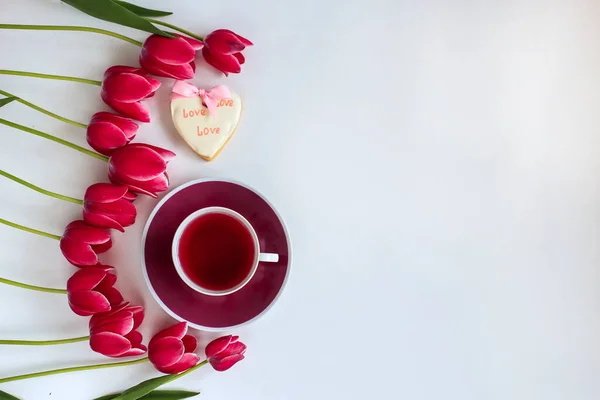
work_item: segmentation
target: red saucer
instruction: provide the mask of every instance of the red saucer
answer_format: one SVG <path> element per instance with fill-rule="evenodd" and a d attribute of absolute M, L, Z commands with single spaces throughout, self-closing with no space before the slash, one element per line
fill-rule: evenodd
<path fill-rule="evenodd" d="M 190 326 L 201 330 L 216 331 L 228 330 L 255 320 L 269 309 L 281 293 L 289 274 L 291 263 L 291 248 L 287 231 L 283 222 L 274 208 L 268 201 L 253 189 L 236 182 L 211 179 L 200 179 L 185 184 L 173 190 L 161 200 L 151 214 L 145 227 L 142 240 L 143 245 L 142 262 L 146 279 L 152 294 L 165 311 L 177 320 L 188 322 Z M 212 206 L 219 206 L 233 209 L 245 217 L 252 225 L 258 234 L 261 252 L 275 253 L 279 254 L 279 263 L 260 263 L 255 275 L 247 285 L 238 291 L 229 295 L 217 297 L 200 294 L 185 284 L 178 275 L 172 262 L 171 247 L 173 238 L 179 224 L 190 214 L 202 208 Z"/>

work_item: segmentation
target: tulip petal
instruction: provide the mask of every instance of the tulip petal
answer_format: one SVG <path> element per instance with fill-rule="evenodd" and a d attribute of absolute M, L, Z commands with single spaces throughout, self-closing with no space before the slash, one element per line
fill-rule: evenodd
<path fill-rule="evenodd" d="M 143 338 L 142 334 L 138 331 L 134 330 L 125 336 L 131 343 L 133 348 L 134 347 L 138 348 L 142 344 Z"/>
<path fill-rule="evenodd" d="M 111 287 L 113 287 L 117 280 L 117 276 L 113 273 L 107 271 L 105 277 L 99 283 L 96 287 L 96 290 L 102 290 Z"/>
<path fill-rule="evenodd" d="M 107 122 L 112 124 L 118 127 L 125 135 L 129 140 L 133 139 L 135 136 L 139 127 L 136 123 L 129 119 L 110 112 L 98 112 L 92 116 L 91 120 L 90 125 L 97 122 Z"/>
<path fill-rule="evenodd" d="M 166 169 L 167 165 L 164 159 L 155 151 L 145 146 L 127 146 L 113 153 L 109 161 L 109 168 L 116 170 L 120 174 L 136 180 L 150 180 L 164 173 Z"/>
<path fill-rule="evenodd" d="M 152 86 L 145 77 L 131 73 L 122 73 L 107 77 L 102 84 L 102 92 L 115 101 L 127 103 L 131 103 L 139 101 L 145 98 L 154 91 L 153 90 Z"/>
<path fill-rule="evenodd" d="M 108 316 L 111 316 L 118 313 L 119 312 L 125 310 L 130 306 L 130 302 L 125 302 L 113 308 L 109 314 L 99 317 L 99 321 L 101 319 L 103 319 Z M 90 329 L 92 326 L 92 321 L 90 321 Z"/>
<path fill-rule="evenodd" d="M 102 316 L 96 315 L 90 320 L 90 332 L 93 334 L 103 332 L 109 332 L 121 335 L 123 336 L 131 332 L 134 328 L 134 320 L 131 312 L 126 310 L 122 310 L 115 313 L 111 312 L 110 314 Z M 99 317 L 95 319 L 94 317 Z"/>
<path fill-rule="evenodd" d="M 122 197 L 126 200 L 133 202 L 137 197 L 137 194 L 133 192 L 129 191 Z"/>
<path fill-rule="evenodd" d="M 158 371 L 168 374 L 178 374 L 187 370 L 193 367 L 198 363 L 200 359 L 196 354 L 190 353 L 185 353 L 177 363 L 173 365 L 166 367 L 157 367 Z"/>
<path fill-rule="evenodd" d="M 182 339 L 186 335 L 188 328 L 186 322 L 181 322 L 173 325 L 155 334 L 150 343 L 156 339 L 156 340 L 169 337 L 174 337 L 178 339 Z"/>
<path fill-rule="evenodd" d="M 136 214 L 136 207 L 129 201 L 124 199 L 120 199 L 111 203 L 102 203 L 84 202 L 84 221 L 85 219 L 86 213 L 94 214 L 98 214 L 102 216 L 107 217 L 116 222 L 120 226 L 130 226 L 135 222 Z M 122 228 L 114 228 L 117 229 L 122 230 Z M 125 190 L 129 190 L 126 186 Z M 91 225 L 97 225 L 92 223 Z"/>
<path fill-rule="evenodd" d="M 184 354 L 184 345 L 180 339 L 173 337 L 166 337 L 153 341 L 149 348 L 148 356 L 150 361 L 157 366 L 166 367 L 170 366 L 178 362 Z"/>
<path fill-rule="evenodd" d="M 219 354 L 219 357 L 225 357 L 237 354 L 244 354 L 247 348 L 247 347 L 244 343 L 240 342 L 231 342 L 228 347 Z"/>
<path fill-rule="evenodd" d="M 93 251 L 97 254 L 101 254 L 109 250 L 112 246 L 112 242 L 110 239 L 108 242 L 97 245 L 93 245 L 91 246 Z"/>
<path fill-rule="evenodd" d="M 168 177 L 165 173 L 149 181 L 138 181 L 130 180 L 129 184 L 130 189 L 138 192 L 146 194 L 154 198 L 158 197 L 155 193 L 164 191 L 168 189 L 169 183 Z"/>
<path fill-rule="evenodd" d="M 115 333 L 107 332 L 101 332 L 103 333 L 92 334 L 90 338 L 90 346 L 93 351 L 100 353 L 109 357 L 118 357 L 131 349 L 131 343 L 124 337 Z"/>
<path fill-rule="evenodd" d="M 207 358 L 211 358 L 215 356 L 225 350 L 230 343 L 232 339 L 232 335 L 227 335 L 229 336 L 224 336 L 216 339 L 212 341 L 206 346 L 205 351 Z"/>
<path fill-rule="evenodd" d="M 113 287 L 111 287 L 101 291 L 107 299 L 111 305 L 111 306 L 121 304 L 124 300 L 123 296 L 119 290 Z"/>
<path fill-rule="evenodd" d="M 98 313 L 110 311 L 111 307 L 109 302 L 105 296 L 98 292 L 92 291 L 84 291 L 82 292 L 78 292 L 70 293 L 68 297 L 70 307 L 77 315 L 84 316 L 89 316 Z"/>
<path fill-rule="evenodd" d="M 218 30 L 208 35 L 205 39 L 205 44 L 212 52 L 230 55 L 231 54 L 239 52 L 245 49 L 245 45 L 233 32 L 226 30 Z"/>
<path fill-rule="evenodd" d="M 119 102 L 112 99 L 106 96 L 107 95 L 102 91 L 101 96 L 104 102 L 116 111 L 130 118 L 143 122 L 150 122 L 150 114 L 147 108 L 138 102 L 131 103 Z"/>
<path fill-rule="evenodd" d="M 112 151 L 126 145 L 130 140 L 125 136 L 124 132 L 115 125 L 108 122 L 96 122 L 88 125 L 86 137 L 88 144 L 95 150 L 105 155 L 110 155 Z"/>
<path fill-rule="evenodd" d="M 90 209 L 91 205 L 87 207 L 85 205 L 82 213 L 84 220 L 87 224 L 101 228 L 108 229 L 114 229 L 119 231 L 124 232 L 123 226 L 111 216 L 101 212 L 97 212 Z"/>
<path fill-rule="evenodd" d="M 107 203 L 116 201 L 122 198 L 126 194 L 128 190 L 126 186 L 120 185 L 116 185 L 108 183 L 98 183 L 90 186 L 86 191 L 84 197 L 84 201 L 90 201 L 100 203 Z"/>
<path fill-rule="evenodd" d="M 155 79 L 148 76 L 144 77 L 147 79 L 152 88 L 152 93 L 147 97 L 151 97 L 154 96 L 155 92 L 160 88 L 161 84 L 161 82 L 160 81 Z"/>
<path fill-rule="evenodd" d="M 133 210 L 123 207 L 118 204 L 110 205 L 113 207 L 100 207 L 91 205 L 83 210 L 83 218 L 88 224 L 104 228 L 110 228 L 118 230 L 122 232 L 124 231 L 123 227 L 131 226 L 135 223 L 136 213 L 134 204 L 129 203 L 133 208 Z M 127 200 L 122 199 L 118 202 L 127 202 Z"/>
<path fill-rule="evenodd" d="M 118 214 L 116 216 L 117 220 L 124 226 L 129 226 L 135 223 L 137 212 L 135 205 L 131 202 L 125 199 L 121 199 L 116 202 L 112 204 L 109 210 L 118 210 Z"/>
<path fill-rule="evenodd" d="M 106 77 L 110 75 L 124 73 L 132 73 L 137 74 L 143 72 L 140 68 L 133 67 L 127 66 L 118 65 L 110 67 L 106 70 L 104 76 Z"/>
<path fill-rule="evenodd" d="M 115 267 L 105 264 L 103 264 L 99 262 L 94 268 L 100 268 L 108 272 L 114 271 Z"/>
<path fill-rule="evenodd" d="M 234 32 L 230 30 L 226 29 L 218 29 L 209 34 L 207 37 L 213 35 L 220 36 L 218 35 L 230 34 L 235 36 L 240 42 L 244 44 L 244 46 L 253 46 L 253 43 L 249 40 Z M 206 43 L 206 38 L 205 41 Z"/>
<path fill-rule="evenodd" d="M 89 267 L 89 268 L 81 269 L 76 272 L 68 279 L 67 284 L 67 291 L 70 292 L 89 291 L 93 289 L 101 283 L 107 276 L 107 271 L 102 268 Z"/>
<path fill-rule="evenodd" d="M 105 215 L 88 211 L 84 209 L 83 212 L 83 217 L 85 222 L 91 225 L 102 228 L 114 229 L 124 233 L 124 228 L 120 223 L 109 217 Z"/>
<path fill-rule="evenodd" d="M 152 35 L 147 38 L 143 45 L 142 54 L 150 55 L 159 62 L 169 64 L 176 65 L 189 63 L 191 61 L 195 58 L 195 52 L 192 46 L 185 40 L 179 37 L 175 38 L 168 38 L 156 35 Z"/>
<path fill-rule="evenodd" d="M 182 339 L 186 353 L 192 353 L 196 351 L 197 345 L 197 338 L 191 335 L 185 335 Z"/>
<path fill-rule="evenodd" d="M 216 32 L 223 31 L 231 33 L 237 37 L 245 46 L 253 46 L 253 44 L 251 41 L 232 31 L 227 29 L 220 29 L 214 32 Z"/>
<path fill-rule="evenodd" d="M 133 138 L 138 130 L 139 126 L 138 124 L 129 119 L 113 113 L 109 112 L 98 112 L 93 115 L 89 124 L 104 122 L 110 123 L 116 126 L 129 138 Z"/>
<path fill-rule="evenodd" d="M 225 371 L 232 367 L 232 366 L 246 357 L 242 354 L 237 354 L 225 358 L 216 360 L 212 359 L 209 360 L 210 364 L 212 365 L 215 370 L 220 372 Z"/>
<path fill-rule="evenodd" d="M 93 333 L 102 331 L 102 325 L 108 321 L 113 321 L 113 318 L 116 314 L 118 319 L 124 316 L 123 314 L 119 315 L 119 313 L 123 312 L 129 306 L 130 302 L 124 302 L 124 303 L 111 307 L 111 311 L 109 312 L 94 315 L 89 322 L 89 330 Z M 125 317 L 132 318 L 132 313 L 129 311 Z"/>
<path fill-rule="evenodd" d="M 225 73 L 225 74 L 232 73 L 237 73 L 241 72 L 241 66 L 238 60 L 235 56 L 231 55 L 221 54 L 210 51 L 208 47 L 204 47 L 202 50 L 202 54 L 206 62 L 215 68 Z"/>
<path fill-rule="evenodd" d="M 241 65 L 245 63 L 245 59 L 244 55 L 240 52 L 236 53 L 234 53 L 233 56 L 237 59 L 240 64 Z"/>
<path fill-rule="evenodd" d="M 180 64 L 170 64 L 162 63 L 151 55 L 142 52 L 139 59 L 140 64 L 145 70 L 154 75 L 173 78 L 181 80 L 194 78 L 195 68 L 192 67 L 191 62 Z"/>
<path fill-rule="evenodd" d="M 72 264 L 76 266 L 90 266 L 98 264 L 98 258 L 95 252 L 93 251 L 91 246 L 80 241 L 63 237 L 60 241 L 60 249 L 67 260 Z"/>
<path fill-rule="evenodd" d="M 173 159 L 176 155 L 175 153 L 169 150 L 160 147 L 147 144 L 136 143 L 131 145 L 133 147 L 143 147 L 148 148 L 153 150 L 161 156 L 166 163 L 167 163 Z"/>
<path fill-rule="evenodd" d="M 120 291 L 113 287 L 117 279 L 115 274 L 111 273 L 107 273 L 106 277 L 96 286 L 95 290 L 103 294 L 107 299 L 112 306 L 121 304 L 125 300 L 120 292 Z"/>
<path fill-rule="evenodd" d="M 145 315 L 144 307 L 140 306 L 132 306 L 127 308 L 128 312 L 129 311 L 133 314 L 133 318 L 134 322 L 133 329 L 137 329 L 142 323 L 144 319 Z"/>
<path fill-rule="evenodd" d="M 66 228 L 63 237 L 93 245 L 105 244 L 111 240 L 110 234 L 106 230 L 86 225 L 83 221 L 72 221 Z"/>
<path fill-rule="evenodd" d="M 143 194 L 155 199 L 159 196 L 155 193 L 142 188 L 141 187 L 130 184 L 129 186 L 131 190 L 140 194 Z"/>
<path fill-rule="evenodd" d="M 142 355 L 146 353 L 147 349 L 145 346 L 142 345 L 137 348 L 132 348 L 119 356 L 117 357 L 129 357 L 138 356 Z"/>
<path fill-rule="evenodd" d="M 200 50 L 203 46 L 204 48 L 204 43 L 201 41 L 187 36 L 181 35 L 178 34 L 179 37 L 187 42 L 195 51 Z"/>
<path fill-rule="evenodd" d="M 169 185 L 169 180 L 166 172 L 156 178 L 149 180 L 137 180 L 119 173 L 119 171 L 109 165 L 109 171 L 108 176 L 111 182 L 118 184 L 123 184 L 128 185 L 130 191 L 148 195 L 154 198 L 157 198 L 156 192 L 167 190 Z"/>
<path fill-rule="evenodd" d="M 139 182 L 128 182 L 116 173 L 116 172 L 109 169 L 109 175 L 108 173 L 109 178 L 113 183 L 124 184 L 128 185 L 129 191 L 135 192 L 146 195 L 153 198 L 159 197 L 154 193 L 140 187 L 139 186 Z"/>

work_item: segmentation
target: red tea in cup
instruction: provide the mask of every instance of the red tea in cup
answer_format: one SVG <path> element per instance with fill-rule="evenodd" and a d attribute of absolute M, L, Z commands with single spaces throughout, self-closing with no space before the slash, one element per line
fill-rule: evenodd
<path fill-rule="evenodd" d="M 233 210 L 222 207 L 207 207 L 194 212 L 185 219 L 176 231 L 172 246 L 173 260 L 177 271 L 180 277 L 188 286 L 201 293 L 213 296 L 220 296 L 230 294 L 244 287 L 253 277 L 260 262 L 278 263 L 279 255 L 271 253 L 260 253 L 259 241 L 256 232 L 250 223 L 240 214 Z"/>
<path fill-rule="evenodd" d="M 179 257 L 183 271 L 192 282 L 208 290 L 221 291 L 233 288 L 243 282 L 252 270 L 256 254 L 253 237 L 246 227 L 238 219 L 223 213 L 214 212 L 197 217 L 184 230 L 179 243 Z"/>

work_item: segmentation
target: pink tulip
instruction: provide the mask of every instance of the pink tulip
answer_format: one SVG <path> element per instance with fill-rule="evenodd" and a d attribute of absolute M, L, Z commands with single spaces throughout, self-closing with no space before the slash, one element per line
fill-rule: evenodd
<path fill-rule="evenodd" d="M 117 289 L 113 287 L 117 279 L 116 275 L 110 272 L 114 268 L 109 266 L 102 266 L 100 267 L 91 267 L 78 270 L 67 282 L 68 301 L 71 308 L 77 315 L 83 316 L 87 316 L 110 311 L 112 306 L 120 305 L 123 301 L 123 297 Z"/>
<path fill-rule="evenodd" d="M 152 97 L 161 84 L 158 80 L 148 77 L 143 69 L 125 66 L 113 66 L 105 72 L 104 79 L 102 86 L 101 96 L 105 103 L 111 107 L 116 111 L 128 117 L 144 122 L 150 122 L 150 116 L 149 112 L 145 106 L 141 104 L 141 101 L 147 98 Z"/>
<path fill-rule="evenodd" d="M 136 209 L 130 199 L 129 190 L 127 186 L 104 183 L 99 183 L 90 186 L 86 191 L 84 198 L 83 217 L 85 222 L 90 225 L 102 228 L 111 228 L 123 232 L 125 227 L 129 226 L 135 223 L 136 215 Z"/>
<path fill-rule="evenodd" d="M 136 330 L 141 324 L 144 318 L 144 311 L 143 307 L 137 306 L 129 306 L 129 303 L 124 303 L 108 312 L 94 315 L 90 320 L 89 324 L 90 330 L 90 346 L 93 351 L 97 352 L 109 357 L 124 357 L 143 355 L 147 349 L 142 343 L 142 335 Z"/>
<path fill-rule="evenodd" d="M 241 53 L 247 46 L 251 46 L 254 44 L 247 39 L 229 30 L 223 29 L 219 29 L 206 36 L 202 50 L 202 54 L 207 63 L 211 65 L 215 68 L 221 71 L 226 75 L 230 73 L 237 73 L 241 72 L 241 65 L 245 63 L 245 58 Z"/>
<path fill-rule="evenodd" d="M 170 327 L 156 334 L 151 340 L 148 346 L 148 353 L 149 359 L 160 372 L 167 374 L 178 374 L 185 371 L 194 366 L 198 363 L 199 357 L 194 352 L 197 347 L 197 341 L 195 337 L 191 335 L 187 335 L 187 323 L 181 322 Z"/>
<path fill-rule="evenodd" d="M 216 371 L 225 371 L 244 358 L 244 354 L 248 346 L 238 341 L 239 337 L 230 335 L 215 339 L 206 346 L 205 353 L 210 363 Z"/>
<path fill-rule="evenodd" d="M 60 241 L 60 249 L 67 260 L 72 264 L 79 267 L 92 266 L 97 265 L 99 261 L 97 255 L 108 250 L 112 245 L 110 234 L 106 230 L 88 225 L 81 221 L 73 221 L 67 226 L 63 235 Z"/>
<path fill-rule="evenodd" d="M 157 35 L 151 35 L 144 43 L 139 59 L 140 64 L 144 70 L 151 74 L 159 76 L 177 79 L 181 80 L 194 78 L 196 66 L 194 60 L 196 56 L 196 51 L 203 47 L 203 43 L 195 39 L 179 35 L 177 38 L 168 38 Z"/>
<path fill-rule="evenodd" d="M 168 175 L 166 173 L 167 164 L 171 159 L 175 157 L 175 153 L 165 149 L 145 144 L 130 144 L 115 151 L 112 155 L 109 161 L 109 179 L 116 184 L 127 185 L 131 191 L 141 193 L 156 198 L 156 193 L 167 190 L 169 183 Z"/>
<path fill-rule="evenodd" d="M 93 149 L 104 155 L 110 155 L 116 149 L 126 145 L 134 138 L 138 129 L 138 125 L 134 122 L 128 119 L 109 112 L 99 112 L 93 115 L 90 123 L 87 129 L 87 142 Z"/>

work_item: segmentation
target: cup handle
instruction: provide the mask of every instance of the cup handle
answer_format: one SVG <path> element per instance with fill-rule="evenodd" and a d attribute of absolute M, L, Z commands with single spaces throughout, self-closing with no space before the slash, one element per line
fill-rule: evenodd
<path fill-rule="evenodd" d="M 260 253 L 259 256 L 259 262 L 278 262 L 279 260 L 279 256 L 278 254 L 270 253 Z"/>

